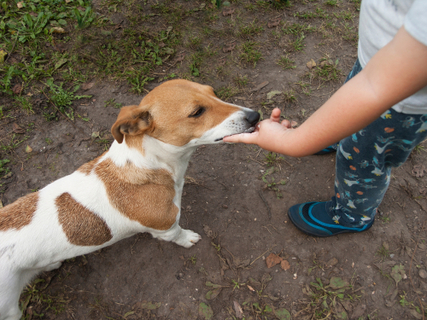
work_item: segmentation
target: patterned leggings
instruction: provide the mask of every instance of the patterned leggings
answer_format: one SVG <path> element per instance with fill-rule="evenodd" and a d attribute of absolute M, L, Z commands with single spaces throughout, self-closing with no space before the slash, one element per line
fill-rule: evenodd
<path fill-rule="evenodd" d="M 335 195 L 329 205 L 330 214 L 337 223 L 353 227 L 366 225 L 372 221 L 390 183 L 391 167 L 398 167 L 404 163 L 414 148 L 427 137 L 427 114 L 405 114 L 389 109 L 382 116 L 362 130 L 340 141 L 337 148 L 336 161 Z M 362 70 L 358 60 L 347 78 L 346 82 Z"/>

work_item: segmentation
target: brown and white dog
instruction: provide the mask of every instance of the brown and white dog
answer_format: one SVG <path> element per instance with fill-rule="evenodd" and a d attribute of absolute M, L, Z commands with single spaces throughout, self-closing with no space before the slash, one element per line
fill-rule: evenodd
<path fill-rule="evenodd" d="M 190 230 L 182 229 L 178 224 L 180 216 L 181 198 L 184 182 L 184 176 L 191 155 L 198 145 L 220 143 L 225 136 L 252 131 L 259 118 L 259 114 L 251 110 L 224 102 L 216 97 L 211 87 L 183 80 L 173 80 L 164 83 L 150 92 L 138 106 L 130 106 L 122 108 L 112 128 L 112 133 L 115 139 L 109 151 L 81 167 L 77 171 L 54 182 L 39 191 L 21 198 L 0 210 L 0 320 L 20 320 L 21 314 L 18 305 L 20 294 L 25 285 L 38 273 L 58 268 L 63 260 L 95 251 L 138 233 L 149 232 L 155 237 L 189 248 L 201 239 L 200 235 Z"/>

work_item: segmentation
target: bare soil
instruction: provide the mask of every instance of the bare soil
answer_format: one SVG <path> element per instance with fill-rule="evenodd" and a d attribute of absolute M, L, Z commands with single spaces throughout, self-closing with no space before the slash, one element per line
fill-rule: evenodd
<path fill-rule="evenodd" d="M 255 146 L 221 144 L 199 147 L 192 157 L 187 174 L 183 197 L 181 225 L 203 235 L 202 240 L 190 249 L 153 239 L 147 234 L 137 235 L 100 251 L 64 262 L 60 269 L 43 274 L 22 294 L 22 301 L 26 319 L 337 319 L 424 319 L 427 295 L 426 264 L 427 179 L 424 174 L 427 155 L 422 144 L 403 166 L 393 171 L 391 183 L 373 227 L 367 232 L 322 239 L 308 236 L 298 231 L 287 218 L 287 209 L 293 204 L 313 200 L 327 201 L 333 194 L 335 156 L 331 155 L 294 158 L 271 154 Z M 185 31 L 187 35 L 202 34 L 203 23 L 219 30 L 232 30 L 234 23 L 257 23 L 264 31 L 248 36 L 260 45 L 261 59 L 254 65 L 242 62 L 240 45 L 248 39 L 233 34 L 211 35 L 201 46 L 211 45 L 218 53 L 204 61 L 200 77 L 188 76 L 189 56 L 193 49 L 182 43 L 187 59 L 158 69 L 159 73 L 172 73 L 212 86 L 217 90 L 226 86 L 238 88 L 238 92 L 226 100 L 260 111 L 267 118 L 274 106 L 280 107 L 285 117 L 301 123 L 337 90 L 350 70 L 357 54 L 356 41 L 344 39 L 347 22 L 353 36 L 357 35 L 358 12 L 351 1 L 339 1 L 337 6 L 295 1 L 292 7 L 276 10 L 248 10 L 245 3 L 235 1 L 230 4 L 235 13 L 224 16 L 222 7 L 213 22 L 202 20 L 203 15 L 187 17 L 183 22 L 192 25 L 199 20 L 200 27 Z M 11 108 L 8 116 L 1 119 L 0 131 L 2 144 L 23 141 L 11 150 L 2 150 L 2 156 L 12 160 L 9 173 L 0 180 L 1 201 L 4 206 L 20 197 L 72 172 L 104 151 L 113 140 L 109 131 L 119 111 L 109 101 L 127 105 L 139 103 L 143 96 L 131 93 L 127 84 L 94 78 L 90 89 L 77 92 L 93 98 L 75 101 L 73 108 L 85 121 L 78 117 L 72 121 L 58 114 L 58 121 L 47 122 L 43 116 L 43 108 L 49 102 L 41 95 L 33 97 L 34 114 Z M 336 81 L 320 80 L 306 65 L 312 58 L 318 65 L 323 58 L 338 62 L 339 73 Z M 316 26 L 318 31 L 305 33 L 303 51 L 292 50 L 293 35 L 284 35 L 281 29 L 294 23 Z M 294 14 L 300 12 L 314 12 L 318 6 L 330 14 L 330 20 L 303 20 Z M 285 54 L 294 61 L 296 68 L 285 70 L 276 63 Z M 342 22 L 332 14 L 348 10 L 355 18 Z M 246 86 L 237 87 L 236 75 L 247 76 Z M 272 252 L 282 263 L 269 267 Z M 185 2 L 181 5 L 197 8 L 204 2 Z M 149 91 L 161 82 L 159 77 L 145 88 Z M 234 40 L 236 47 L 225 53 L 223 49 Z M 327 21 L 335 22 L 338 29 L 327 29 Z M 275 90 L 283 92 L 269 99 L 266 94 Z M 268 24 L 277 18 L 280 24 L 269 28 Z M 3 96 L 1 104 L 7 106 L 11 101 Z M 307 90 L 297 83 L 301 81 L 309 85 Z"/>

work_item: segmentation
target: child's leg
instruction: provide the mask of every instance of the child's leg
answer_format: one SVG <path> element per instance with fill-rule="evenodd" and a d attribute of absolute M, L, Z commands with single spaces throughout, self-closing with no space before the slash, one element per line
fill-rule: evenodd
<path fill-rule="evenodd" d="M 299 229 L 311 235 L 322 236 L 329 236 L 346 232 L 358 232 L 366 230 L 372 226 L 377 208 L 382 200 L 390 182 L 390 172 L 392 167 L 397 167 L 404 163 L 414 147 L 424 140 L 427 136 L 427 115 L 411 115 L 398 113 L 390 109 L 368 127 L 351 136 L 340 141 L 336 157 L 336 170 L 335 195 L 330 202 L 312 202 L 296 205 L 290 208 L 288 213 L 291 220 Z"/>
<path fill-rule="evenodd" d="M 382 200 L 389 185 L 391 168 L 399 166 L 404 163 L 414 147 L 424 140 L 427 135 L 427 131 L 421 128 L 427 121 L 427 115 L 414 115 L 402 114 L 390 109 L 372 124 L 355 134 L 342 140 L 337 151 L 336 164 L 335 197 L 332 201 L 333 211 L 341 224 L 351 226 L 363 226 L 373 221 L 378 207 Z"/>

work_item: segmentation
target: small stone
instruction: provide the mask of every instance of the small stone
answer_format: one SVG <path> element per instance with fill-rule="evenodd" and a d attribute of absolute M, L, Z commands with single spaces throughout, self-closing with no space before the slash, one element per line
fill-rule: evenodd
<path fill-rule="evenodd" d="M 423 269 L 420 269 L 419 271 L 419 275 L 422 279 L 426 279 L 427 277 L 427 271 Z"/>

